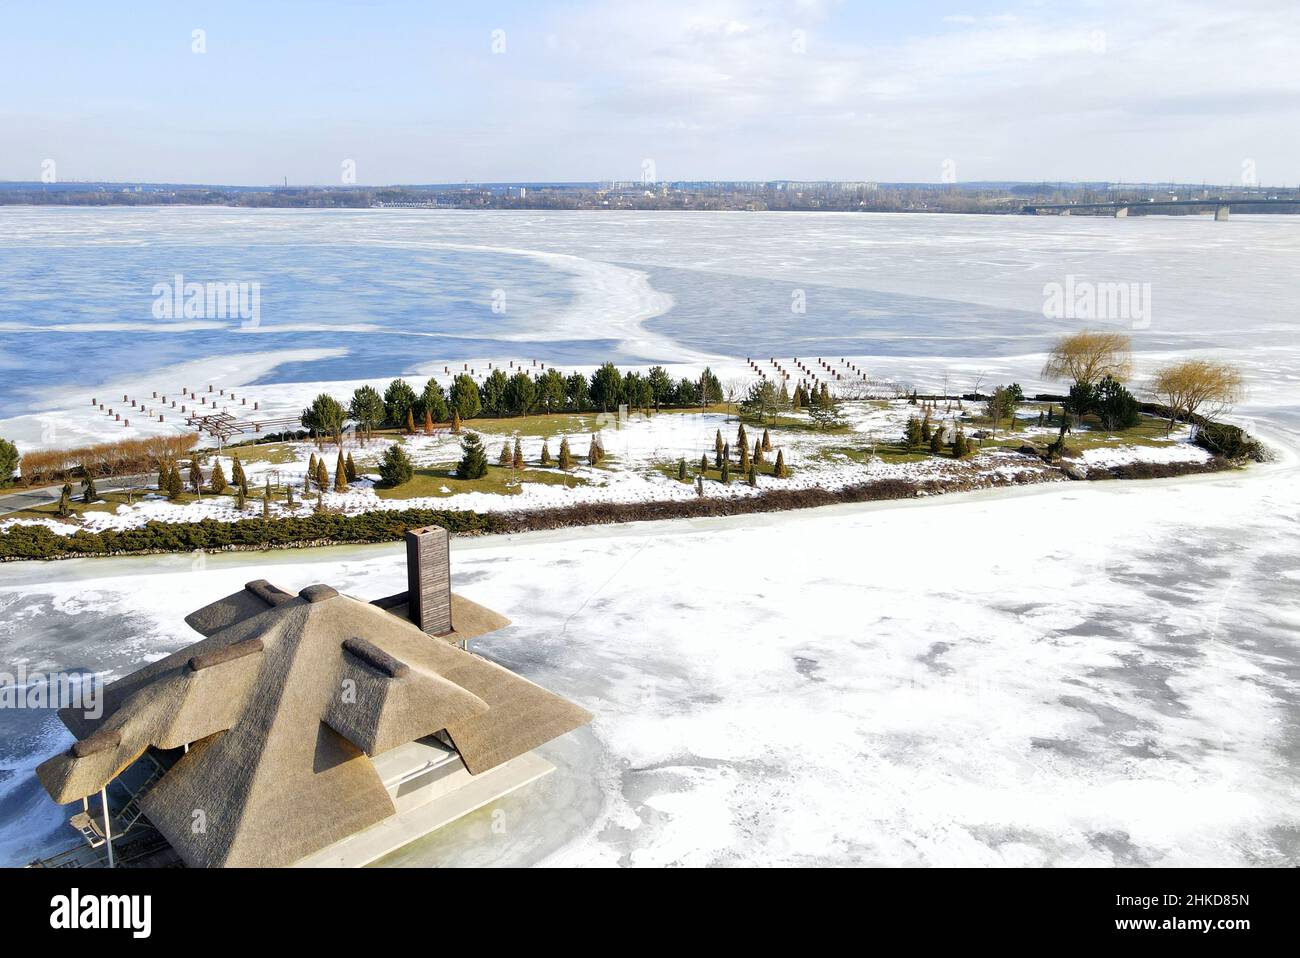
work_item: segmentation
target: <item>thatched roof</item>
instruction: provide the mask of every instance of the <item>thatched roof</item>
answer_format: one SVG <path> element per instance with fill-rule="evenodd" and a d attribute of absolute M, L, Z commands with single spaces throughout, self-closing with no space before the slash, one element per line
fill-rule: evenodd
<path fill-rule="evenodd" d="M 368 757 L 445 729 L 471 773 L 479 774 L 591 720 L 587 711 L 484 659 L 430 636 L 390 610 L 315 585 L 294 596 L 259 581 L 186 617 L 206 638 L 106 687 L 104 717 L 93 722 L 72 709 L 60 714 L 82 741 L 39 767 L 37 775 L 56 801 L 69 802 L 96 792 L 149 748 L 191 747 L 140 801 L 145 814 L 190 866 L 265 866 L 286 864 L 394 814 L 394 806 Z M 505 619 L 462 599 L 452 615 L 472 631 Z"/>
<path fill-rule="evenodd" d="M 453 626 L 452 630 L 438 637 L 454 644 L 474 639 L 509 626 L 512 622 L 504 616 L 455 593 L 451 593 L 451 615 Z M 375 600 L 373 604 L 403 619 L 409 618 L 408 591 L 391 596 Z"/>

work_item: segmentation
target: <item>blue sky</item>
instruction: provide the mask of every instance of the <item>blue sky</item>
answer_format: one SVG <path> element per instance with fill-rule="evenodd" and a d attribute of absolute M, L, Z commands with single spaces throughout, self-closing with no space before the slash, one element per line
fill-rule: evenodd
<path fill-rule="evenodd" d="M 240 183 L 339 183 L 350 160 L 359 183 L 637 179 L 647 159 L 660 178 L 940 180 L 946 163 L 960 179 L 1105 179 L 1237 182 L 1252 174 L 1269 184 L 1300 183 L 1300 5 L 1288 0 L 998 3 L 687 0 L 546 3 L 268 2 L 255 3 L 22 4 L 6 9 L 0 49 L 0 179 L 33 180 L 52 159 L 59 178 Z M 202 30 L 204 53 L 193 52 L 195 30 Z"/>

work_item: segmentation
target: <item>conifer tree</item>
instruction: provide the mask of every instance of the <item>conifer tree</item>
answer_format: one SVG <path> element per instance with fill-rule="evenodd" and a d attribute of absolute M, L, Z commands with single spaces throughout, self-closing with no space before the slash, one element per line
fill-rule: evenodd
<path fill-rule="evenodd" d="M 407 434 L 415 434 L 415 426 L 412 409 L 408 407 L 406 411 L 406 426 L 405 430 Z"/>
<path fill-rule="evenodd" d="M 347 490 L 348 486 L 346 464 L 342 451 L 340 449 L 337 458 L 334 481 L 334 492 L 343 492 Z"/>
<path fill-rule="evenodd" d="M 173 501 L 179 498 L 182 494 L 184 490 L 184 482 L 177 464 L 173 463 L 169 475 L 166 489 L 168 498 Z"/>
<path fill-rule="evenodd" d="M 915 416 L 911 416 L 907 421 L 905 430 L 902 440 L 904 447 L 909 451 L 915 448 L 921 444 L 921 423 Z"/>
<path fill-rule="evenodd" d="M 968 450 L 966 437 L 961 427 L 957 427 L 951 444 L 952 454 L 955 458 L 961 458 L 965 456 Z"/>
<path fill-rule="evenodd" d="M 424 416 L 423 430 L 426 435 L 432 435 L 433 431 L 433 421 L 431 411 L 426 409 Z"/>
<path fill-rule="evenodd" d="M 81 480 L 80 485 L 83 491 L 83 501 L 88 504 L 98 500 L 98 495 L 93 475 L 92 475 L 88 466 L 83 462 L 81 469 L 83 476 Z"/>
<path fill-rule="evenodd" d="M 764 464 L 764 452 L 761 439 L 756 437 L 753 451 L 752 460 L 755 465 L 760 465 Z"/>
<path fill-rule="evenodd" d="M 721 468 L 722 466 L 725 448 L 719 429 L 716 434 L 715 439 L 715 468 Z"/>
<path fill-rule="evenodd" d="M 304 484 L 304 490 L 309 489 L 308 483 L 316 481 L 318 460 L 314 452 L 310 456 L 306 474 L 307 480 Z"/>
<path fill-rule="evenodd" d="M 775 478 L 786 478 L 789 474 L 788 470 L 785 463 L 783 455 L 783 450 L 778 450 L 772 473 Z"/>
<path fill-rule="evenodd" d="M 751 464 L 748 470 L 747 477 L 747 484 L 752 487 L 757 487 L 757 470 L 756 465 Z"/>
<path fill-rule="evenodd" d="M 262 515 L 263 519 L 270 519 L 271 487 L 269 477 L 266 482 L 262 499 Z"/>
<path fill-rule="evenodd" d="M 707 454 L 702 454 L 701 458 L 699 471 L 701 475 L 706 474 L 708 469 Z"/>
<path fill-rule="evenodd" d="M 920 423 L 920 439 L 922 443 L 929 443 L 931 438 L 932 426 L 928 410 Z"/>
<path fill-rule="evenodd" d="M 541 451 L 540 464 L 545 467 L 552 464 L 548 441 L 544 439 L 543 446 Z"/>
<path fill-rule="evenodd" d="M 599 448 L 594 433 L 589 446 L 588 464 L 593 467 L 599 464 Z"/>
<path fill-rule="evenodd" d="M 457 478 L 464 480 L 473 480 L 482 478 L 488 472 L 488 464 L 485 451 L 480 437 L 475 433 L 469 432 L 461 439 L 462 456 L 456 471 Z"/>
<path fill-rule="evenodd" d="M 740 437 L 739 450 L 739 466 L 742 474 L 746 473 L 750 465 L 750 456 L 747 441 L 744 437 Z"/>
<path fill-rule="evenodd" d="M 157 483 L 157 487 L 160 493 L 166 495 L 169 485 L 171 472 L 169 463 L 165 462 L 160 462 Z"/>
<path fill-rule="evenodd" d="M 246 477 L 241 463 L 237 454 L 233 454 L 232 460 L 231 484 L 246 488 Z"/>
<path fill-rule="evenodd" d="M 242 486 L 237 488 L 236 493 L 236 502 L 237 510 L 242 513 L 246 507 L 246 496 L 244 488 Z"/>
<path fill-rule="evenodd" d="M 929 448 L 931 453 L 936 455 L 941 453 L 943 449 L 943 429 L 941 426 L 934 429 L 929 438 Z"/>
<path fill-rule="evenodd" d="M 498 455 L 498 465 L 502 466 L 506 466 L 510 465 L 511 459 L 511 450 L 509 442 L 506 442 L 502 447 Z"/>
<path fill-rule="evenodd" d="M 328 469 L 322 457 L 317 463 L 317 471 L 316 480 L 318 492 L 323 495 L 323 491 L 329 486 L 330 482 Z"/>
<path fill-rule="evenodd" d="M 192 492 L 197 496 L 201 497 L 202 489 L 202 473 L 197 458 L 192 458 L 189 470 L 189 485 Z"/>
<path fill-rule="evenodd" d="M 451 423 L 451 432 L 456 435 L 460 434 L 462 426 L 460 415 L 458 410 L 453 412 Z"/>
<path fill-rule="evenodd" d="M 358 472 L 351 452 L 349 452 L 346 458 L 344 466 L 346 478 L 349 483 L 353 483 L 357 481 L 358 476 Z"/>
<path fill-rule="evenodd" d="M 515 470 L 523 470 L 525 466 L 524 456 L 520 439 L 516 438 L 514 445 L 511 464 Z"/>
<path fill-rule="evenodd" d="M 702 497 L 705 495 L 704 484 L 702 475 L 696 478 L 696 490 L 697 496 Z"/>
<path fill-rule="evenodd" d="M 724 458 L 722 463 L 720 479 L 724 484 L 730 482 L 730 462 L 728 458 Z"/>
<path fill-rule="evenodd" d="M 747 434 L 743 423 L 741 423 L 738 428 L 737 439 L 737 447 L 747 449 L 748 447 L 748 443 Z"/>
<path fill-rule="evenodd" d="M 323 500 L 323 491 L 318 489 L 316 502 L 314 506 L 314 511 L 319 514 L 326 512 Z"/>
<path fill-rule="evenodd" d="M 573 469 L 573 460 L 567 436 L 562 437 L 558 458 L 558 465 L 561 470 L 567 471 Z"/>
<path fill-rule="evenodd" d="M 296 504 L 295 501 L 293 487 L 290 485 L 286 485 L 286 507 L 291 510 L 295 508 Z"/>
<path fill-rule="evenodd" d="M 62 488 L 56 511 L 56 515 L 60 517 L 66 517 L 70 515 L 71 509 L 70 505 L 72 493 L 72 487 L 70 483 L 65 483 Z"/>
<path fill-rule="evenodd" d="M 730 443 L 724 443 L 722 455 L 722 462 L 725 464 L 730 461 Z"/>
<path fill-rule="evenodd" d="M 227 483 L 225 475 L 219 459 L 215 459 L 213 467 L 210 474 L 209 485 L 209 491 L 213 494 L 221 494 L 227 488 Z"/>
<path fill-rule="evenodd" d="M 769 430 L 765 427 L 762 438 L 762 450 L 765 452 L 771 452 L 773 448 L 770 438 Z"/>
<path fill-rule="evenodd" d="M 681 458 L 679 461 L 678 472 L 678 480 L 683 482 L 687 480 L 687 467 L 685 458 Z"/>

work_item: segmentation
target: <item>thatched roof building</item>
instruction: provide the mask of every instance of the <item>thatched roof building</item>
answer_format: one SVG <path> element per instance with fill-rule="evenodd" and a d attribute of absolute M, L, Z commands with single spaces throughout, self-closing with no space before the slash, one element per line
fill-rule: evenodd
<path fill-rule="evenodd" d="M 260 580 L 189 615 L 186 621 L 205 638 L 106 687 L 103 716 L 93 722 L 74 709 L 60 714 L 80 741 L 38 768 L 39 780 L 61 804 L 92 796 L 148 751 L 185 750 L 138 802 L 145 816 L 190 866 L 270 866 L 290 864 L 395 815 L 395 792 L 381 779 L 372 758 L 418 740 L 441 746 L 464 766 L 466 780 L 482 775 L 591 720 L 588 711 L 463 648 L 471 640 L 509 624 L 506 618 L 450 592 L 445 529 L 413 532 L 409 549 L 414 600 L 406 593 L 373 603 L 340 594 L 326 585 L 311 585 L 294 595 Z M 416 625 L 422 620 L 447 629 L 433 636 Z"/>

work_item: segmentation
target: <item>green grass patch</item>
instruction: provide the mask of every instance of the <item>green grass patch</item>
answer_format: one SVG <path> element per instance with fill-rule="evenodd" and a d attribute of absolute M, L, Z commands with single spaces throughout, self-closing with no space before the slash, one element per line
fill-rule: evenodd
<path fill-rule="evenodd" d="M 1171 440 L 1167 433 L 1167 421 L 1154 417 L 1143 415 L 1138 425 L 1128 429 L 1114 431 L 1106 430 L 1094 416 L 1086 416 L 1066 437 L 1066 445 L 1070 450 L 1081 452 L 1089 449 L 1112 448 L 1119 446 L 1162 447 L 1169 445 Z M 1033 435 L 1018 434 L 998 435 L 983 441 L 985 449 L 991 446 L 1016 448 L 1027 443 L 1042 446 L 1054 441 L 1059 430 L 1059 418 L 1050 425 L 1045 423 L 1041 431 Z"/>
<path fill-rule="evenodd" d="M 875 456 L 887 463 L 902 463 L 919 462 L 931 458 L 952 458 L 946 451 L 938 457 L 933 456 L 927 451 L 919 449 L 909 450 L 897 442 L 878 442 L 873 445 L 867 443 L 857 447 L 841 446 L 824 446 L 813 453 L 816 458 L 823 461 L 833 462 L 841 456 L 857 463 L 864 463 L 871 459 L 873 448 Z"/>
<path fill-rule="evenodd" d="M 298 461 L 297 450 L 310 440 L 296 442 L 284 442 L 246 445 L 226 448 L 223 454 L 231 456 L 237 455 L 243 464 L 263 463 L 275 465 L 289 464 Z"/>
<path fill-rule="evenodd" d="M 488 436 L 534 436 L 548 439 L 568 435 L 576 437 L 598 431 L 602 428 L 602 421 L 598 421 L 599 413 L 557 413 L 532 415 L 497 419 L 476 419 L 463 423 L 465 427 Z M 604 428 L 614 428 L 613 414 L 602 420 Z M 554 456 L 558 451 L 558 446 L 550 451 Z"/>
<path fill-rule="evenodd" d="M 557 470 L 527 468 L 520 470 L 489 464 L 488 472 L 483 478 L 475 480 L 463 480 L 455 477 L 455 463 L 431 467 L 417 468 L 411 481 L 395 488 L 375 488 L 378 498 L 399 500 L 421 497 L 444 497 L 467 492 L 478 492 L 501 495 L 514 495 L 520 492 L 522 483 L 538 483 L 546 485 L 561 485 L 573 488 L 589 484 L 583 477 Z"/>

